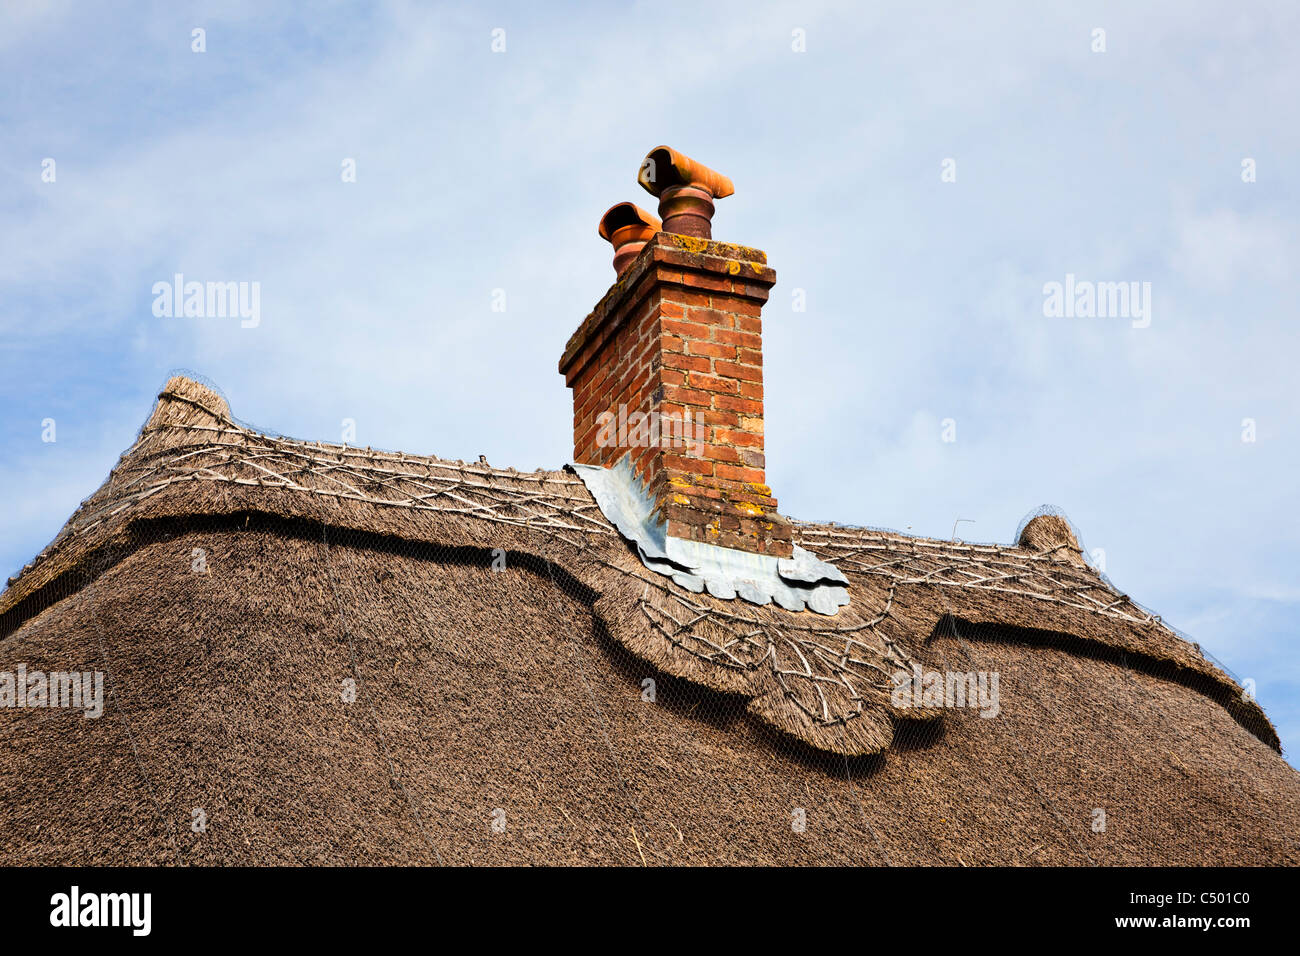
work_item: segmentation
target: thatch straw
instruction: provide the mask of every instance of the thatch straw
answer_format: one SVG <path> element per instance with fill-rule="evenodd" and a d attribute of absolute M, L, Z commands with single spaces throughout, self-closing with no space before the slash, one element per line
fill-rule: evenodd
<path fill-rule="evenodd" d="M 1223 860 L 1294 859 L 1300 785 L 1275 752 L 1278 737 L 1258 706 L 1193 647 L 1070 555 L 1078 542 L 1050 520 L 1030 522 L 1017 546 L 971 545 L 796 522 L 795 539 L 849 576 L 853 603 L 832 618 L 692 594 L 644 568 L 573 474 L 509 469 L 265 436 L 239 425 L 214 390 L 173 378 L 131 450 L 52 543 L 0 597 L 0 664 L 80 655 L 113 666 L 118 714 L 50 751 L 46 726 L 14 711 L 0 778 L 25 781 L 17 792 L 0 783 L 0 802 L 33 820 L 81 774 L 148 781 L 145 790 L 84 796 L 88 820 L 129 819 L 131 835 L 109 859 L 460 861 L 510 858 L 476 817 L 503 780 L 547 845 L 588 861 L 697 859 L 700 846 L 752 861 L 797 862 L 802 844 L 789 840 L 788 807 L 817 804 L 821 860 L 939 862 L 1017 861 L 1014 840 L 974 835 L 972 813 L 1011 814 L 994 825 L 1043 845 L 1033 861 L 1149 861 L 1137 839 L 1166 840 L 1179 829 L 1151 807 L 1175 807 L 1179 790 L 1233 802 L 1233 829 L 1212 813 L 1198 824 Z M 889 698 L 893 673 L 914 666 L 1002 671 L 1003 715 L 988 721 L 971 711 L 895 707 Z M 1060 805 L 1119 798 L 1148 836 L 1104 842 L 1014 815 L 1049 792 Z M 200 804 L 239 824 L 206 843 L 161 822 L 183 820 Z M 47 847 L 77 845 L 74 831 L 56 830 L 47 844 L 18 837 L 9 859 L 70 860 Z M 332 700 L 345 674 L 367 688 L 362 709 L 340 710 Z M 262 794 L 255 807 L 223 795 L 234 779 Z M 375 832 L 341 806 L 366 805 L 385 822 Z M 1110 788 L 1093 797 L 1075 795 L 1080 772 Z M 188 558 L 196 548 L 208 555 L 209 573 L 192 574 Z M 1205 859 L 1206 847 L 1187 846 L 1161 859 Z M 134 766 L 124 734 L 147 739 Z M 641 700 L 646 679 L 660 688 L 654 707 Z M 498 551 L 508 557 L 506 574 L 489 570 Z M 631 824 L 645 847 L 628 847 Z"/>
<path fill-rule="evenodd" d="M 1063 516 L 1052 514 L 1044 514 L 1034 518 L 1026 524 L 1019 534 L 1017 542 L 1019 547 L 1064 560 L 1081 566 L 1085 565 L 1078 540 L 1068 522 Z"/>
<path fill-rule="evenodd" d="M 526 551 L 564 568 L 599 597 L 597 609 L 614 637 L 648 664 L 715 690 L 766 699 L 752 710 L 775 727 L 819 748 L 852 755 L 876 752 L 889 742 L 881 729 L 858 735 L 842 728 L 867 715 L 887 713 L 891 675 L 911 667 L 924 637 L 946 616 L 1056 630 L 1188 669 L 1235 693 L 1236 686 L 1189 645 L 1109 587 L 1078 558 L 1078 544 L 1067 522 L 1055 515 L 1040 515 L 1024 526 L 1019 547 L 969 545 L 852 529 L 795 524 L 798 540 L 855 579 L 853 604 L 831 619 L 693 594 L 642 568 L 574 476 L 564 473 L 532 473 L 265 436 L 238 425 L 217 392 L 179 375 L 169 380 L 133 448 L 34 565 L 0 599 L 0 622 L 12 631 L 41 588 L 82 564 L 92 551 L 129 540 L 131 523 L 147 518 L 256 512 L 323 522 L 331 526 L 438 544 L 481 546 L 486 540 Z M 1276 734 L 1252 701 L 1231 708 L 1257 733 L 1276 748 Z M 911 710 L 894 715 L 902 719 L 930 719 L 936 712 Z"/>

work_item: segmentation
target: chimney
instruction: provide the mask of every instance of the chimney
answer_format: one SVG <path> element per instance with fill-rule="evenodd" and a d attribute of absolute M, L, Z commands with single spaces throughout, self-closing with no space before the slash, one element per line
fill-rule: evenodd
<path fill-rule="evenodd" d="M 616 204 L 601 219 L 599 234 L 614 246 L 618 278 L 569 340 L 558 364 L 574 399 L 574 462 L 611 468 L 627 457 L 667 536 L 781 558 L 792 555 L 791 531 L 765 481 L 761 309 L 776 278 L 761 250 L 710 240 L 714 200 L 734 193 L 731 180 L 666 146 L 647 155 L 637 180 L 658 199 L 663 224 L 631 203 Z"/>

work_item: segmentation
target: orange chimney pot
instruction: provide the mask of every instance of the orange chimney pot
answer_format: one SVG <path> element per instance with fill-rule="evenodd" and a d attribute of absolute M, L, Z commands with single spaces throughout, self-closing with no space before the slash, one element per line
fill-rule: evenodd
<path fill-rule="evenodd" d="M 663 231 L 705 239 L 711 238 L 711 221 L 714 210 L 714 200 L 734 194 L 734 185 L 729 178 L 668 146 L 657 146 L 646 155 L 638 174 L 638 182 L 649 192 L 659 198 L 659 213 L 663 221 Z"/>
<path fill-rule="evenodd" d="M 630 202 L 623 202 L 611 207 L 601 218 L 598 230 L 600 236 L 611 243 L 615 253 L 613 263 L 615 271 L 620 274 L 633 261 L 653 235 L 662 229 L 662 222 L 650 213 Z"/>

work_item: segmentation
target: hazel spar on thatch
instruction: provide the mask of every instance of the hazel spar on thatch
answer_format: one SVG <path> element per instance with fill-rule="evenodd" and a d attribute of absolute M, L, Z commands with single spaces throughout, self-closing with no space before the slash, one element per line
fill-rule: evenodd
<path fill-rule="evenodd" d="M 1038 515 L 1026 523 L 1016 542 L 1021 546 L 1048 555 L 1056 555 L 1063 559 L 1082 566 L 1086 564 L 1083 558 L 1079 543 L 1067 520 L 1059 514 L 1048 513 Z"/>
<path fill-rule="evenodd" d="M 844 572 L 855 598 L 834 618 L 730 602 L 684 589 L 643 567 L 573 473 L 508 469 L 265 435 L 236 422 L 217 392 L 187 378 L 169 380 L 137 441 L 56 538 L 0 597 L 0 666 L 108 667 L 113 688 L 102 720 L 0 709 L 0 863 L 640 862 L 639 850 L 623 842 L 635 825 L 648 861 L 671 863 L 1299 863 L 1300 780 L 1275 751 L 1278 738 L 1257 704 L 1193 647 L 1061 548 L 1064 519 L 1031 522 L 1017 545 L 966 544 L 865 529 L 794 522 L 795 540 Z M 1000 713 L 894 705 L 890 676 L 915 670 L 999 674 Z M 503 805 L 511 817 L 507 836 L 488 838 L 487 815 Z M 203 835 L 178 825 L 198 806 L 216 823 Z M 808 809 L 809 833 L 790 832 L 791 805 Z M 1105 834 L 1087 829 L 1097 805 L 1114 823 Z M 338 702 L 343 678 L 356 680 L 356 704 Z M 206 573 L 193 572 L 194 553 L 207 555 Z"/>
<path fill-rule="evenodd" d="M 891 674 L 923 658 L 924 642 L 946 616 L 1060 632 L 1098 649 L 1128 655 L 1134 663 L 1157 660 L 1222 705 L 1240 723 L 1275 749 L 1279 738 L 1256 702 L 1192 646 L 1112 588 L 1090 568 L 1054 548 L 964 544 L 832 526 L 794 523 L 796 541 L 846 573 L 855 598 L 833 618 L 741 604 L 690 591 L 646 568 L 600 511 L 584 483 L 568 472 L 523 472 L 262 435 L 235 422 L 219 394 L 181 376 L 169 381 L 135 444 L 52 543 L 0 598 L 0 635 L 11 633 L 47 602 L 101 567 L 105 552 L 119 555 L 139 545 L 133 528 L 140 522 L 264 512 L 357 532 L 460 547 L 500 547 L 536 555 L 590 589 L 595 610 L 619 644 L 661 670 L 722 692 L 744 694 L 761 721 L 816 748 L 849 755 L 877 752 L 888 746 L 892 722 L 932 719 L 935 713 L 911 709 L 898 714 L 890 705 Z M 1058 518 L 1036 527 L 1067 527 Z"/>

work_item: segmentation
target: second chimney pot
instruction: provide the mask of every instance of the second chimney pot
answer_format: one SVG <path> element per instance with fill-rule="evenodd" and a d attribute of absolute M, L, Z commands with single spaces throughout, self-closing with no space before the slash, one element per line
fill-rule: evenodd
<path fill-rule="evenodd" d="M 616 273 L 620 274 L 636 257 L 645 245 L 663 226 L 659 219 L 632 203 L 624 202 L 611 207 L 602 217 L 598 229 L 599 235 L 611 243 L 615 251 L 613 263 Z"/>

